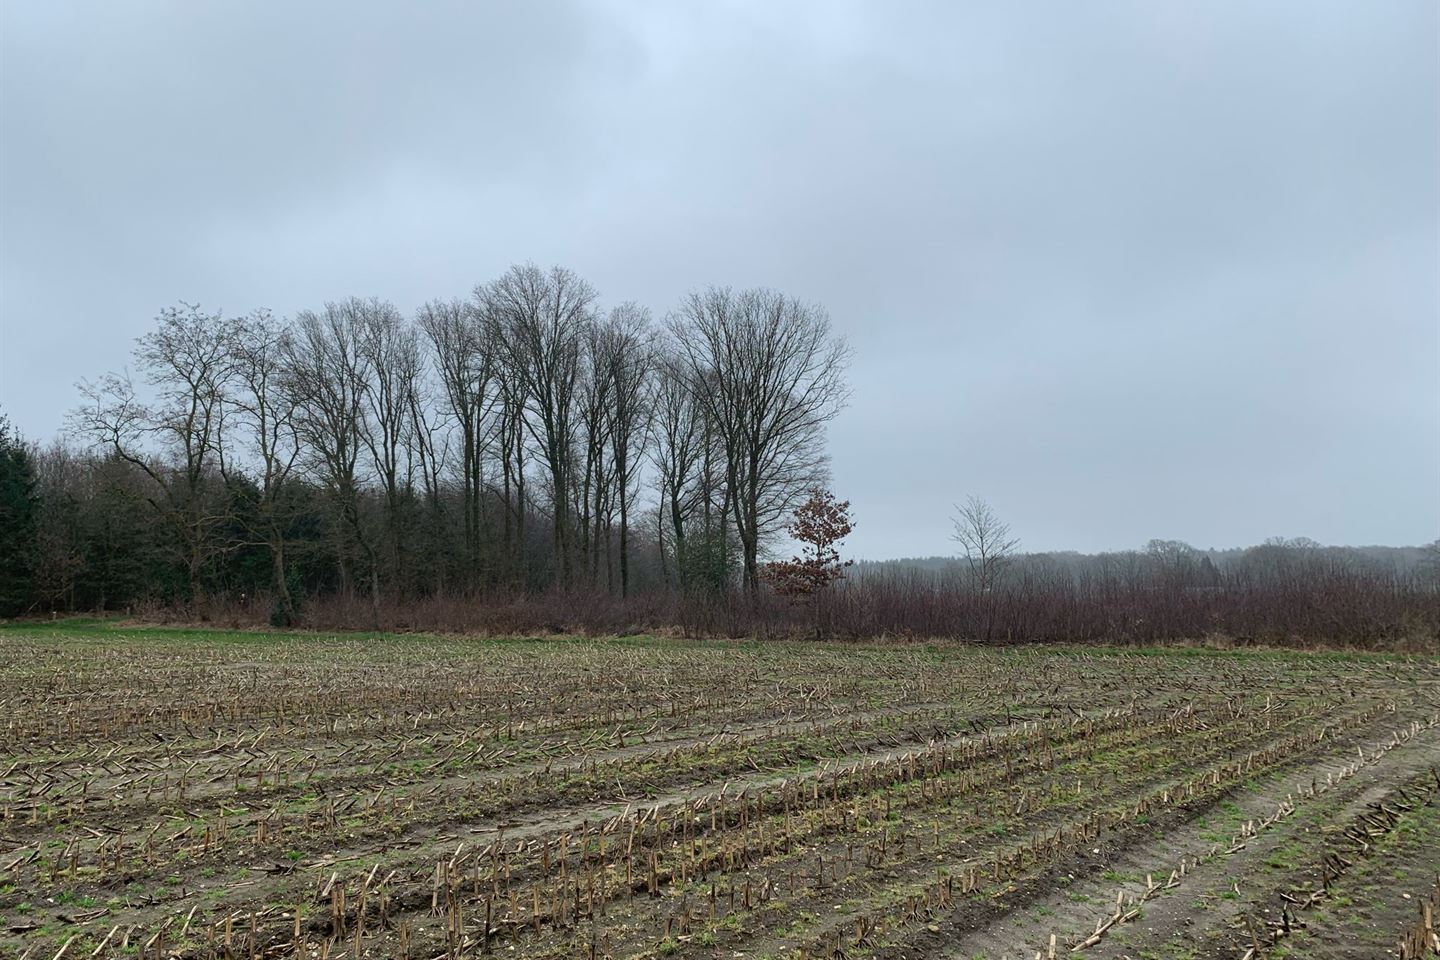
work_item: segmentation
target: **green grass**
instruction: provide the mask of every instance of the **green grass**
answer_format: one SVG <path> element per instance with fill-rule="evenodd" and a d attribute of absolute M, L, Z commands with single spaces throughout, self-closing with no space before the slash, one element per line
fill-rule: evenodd
<path fill-rule="evenodd" d="M 129 638 L 148 642 L 241 645 L 277 645 L 307 639 L 346 644 L 358 642 L 412 644 L 447 642 L 482 648 L 564 644 L 633 647 L 689 647 L 710 650 L 767 648 L 815 652 L 817 645 L 808 641 L 763 641 L 752 638 L 691 640 L 642 634 L 600 638 L 567 635 L 454 638 L 439 634 L 360 631 L 353 632 L 252 629 L 141 624 L 118 616 L 78 616 L 55 619 L 0 621 L 0 643 L 7 633 L 74 641 Z M 1356 651 L 1295 651 L 1278 648 L 1225 649 L 1187 644 L 1168 646 L 1118 646 L 1067 644 L 1030 644 L 984 648 L 993 656 L 1024 658 L 1037 656 L 1114 657 L 1160 657 L 1263 661 L 1288 660 L 1410 662 L 1433 661 L 1419 655 Z M 974 649 L 973 645 L 958 641 L 933 641 L 906 648 L 911 655 L 924 654 L 940 660 L 953 657 L 957 649 Z M 845 641 L 843 647 L 847 651 L 888 656 L 894 652 L 894 644 Z"/>

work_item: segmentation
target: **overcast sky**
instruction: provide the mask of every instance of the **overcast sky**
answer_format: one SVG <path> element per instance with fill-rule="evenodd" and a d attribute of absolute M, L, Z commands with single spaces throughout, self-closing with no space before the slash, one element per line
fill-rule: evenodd
<path fill-rule="evenodd" d="M 635 298 L 662 316 L 692 287 L 766 285 L 824 305 L 854 348 L 852 404 L 831 430 L 835 490 L 855 504 L 851 551 L 869 557 L 951 553 L 946 515 L 968 493 L 985 496 L 1032 550 L 1132 548 L 1155 536 L 1220 547 L 1301 534 L 1329 543 L 1416 543 L 1440 537 L 1440 10 L 1435 0 L 1358 2 L 674 3 L 14 3 L 0 8 L 0 406 L 29 437 L 50 438 L 76 401 L 75 380 L 118 367 L 160 308 L 183 298 L 237 314 L 264 305 L 283 315 L 352 294 L 390 298 L 408 313 L 429 297 L 460 295 L 523 260 L 574 268 L 611 303 Z"/>

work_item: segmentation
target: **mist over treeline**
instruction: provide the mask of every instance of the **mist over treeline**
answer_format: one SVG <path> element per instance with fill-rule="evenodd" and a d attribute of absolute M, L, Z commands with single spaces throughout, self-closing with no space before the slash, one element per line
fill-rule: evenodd
<path fill-rule="evenodd" d="M 1019 572 L 1062 571 L 1075 578 L 1098 572 L 1174 566 L 1199 586 L 1211 581 L 1222 571 L 1266 576 L 1308 565 L 1334 566 L 1384 576 L 1429 578 L 1440 560 L 1436 546 L 1343 546 L 1323 545 L 1309 538 L 1272 537 L 1253 547 L 1197 548 L 1183 541 L 1155 539 L 1135 550 L 1104 551 L 1091 554 L 1075 551 L 1018 552 L 1010 563 Z M 964 560 L 956 556 L 927 556 L 855 561 L 851 579 L 910 571 L 924 571 L 940 577 L 964 575 Z"/>
<path fill-rule="evenodd" d="M 1421 547 L 1326 547 L 1306 538 L 1276 538 L 1248 548 L 1202 550 L 1176 540 L 1152 540 L 1141 549 L 1090 554 L 1072 552 L 1014 553 L 1004 558 L 992 587 L 978 588 L 974 565 L 965 558 L 937 557 L 857 562 L 840 618 L 866 624 L 862 630 L 966 636 L 994 640 L 1069 640 L 1085 642 L 1156 642 L 1180 638 L 1303 646 L 1335 644 L 1440 651 L 1440 541 Z"/>
<path fill-rule="evenodd" d="M 1427 647 L 1440 638 L 1440 547 L 1327 547 L 1301 537 L 1230 550 L 1201 550 L 1176 540 L 1152 540 L 1138 550 L 1099 554 L 1023 553 L 1001 520 L 978 498 L 936 527 L 955 526 L 958 556 L 856 563 L 834 584 L 796 603 L 768 587 L 763 560 L 785 547 L 784 525 L 797 505 L 829 481 L 824 429 L 847 401 L 848 345 L 833 333 L 824 309 L 773 290 L 709 288 L 692 293 L 658 319 L 634 301 L 603 308 L 596 291 L 571 271 L 522 264 L 474 288 L 468 297 L 430 301 L 409 318 L 383 299 L 346 298 L 281 320 L 262 310 L 234 317 L 186 303 L 163 310 L 124 368 L 82 380 L 65 436 L 46 443 L 23 439 L 0 423 L 0 616 L 106 610 L 284 626 L 602 632 L 675 629 L 707 635 L 927 636 L 1012 641 L 1153 641 L 1210 636 L 1259 641 Z"/>

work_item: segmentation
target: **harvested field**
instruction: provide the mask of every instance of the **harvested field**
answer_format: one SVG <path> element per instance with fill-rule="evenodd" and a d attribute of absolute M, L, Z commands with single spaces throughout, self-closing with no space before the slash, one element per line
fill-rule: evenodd
<path fill-rule="evenodd" d="M 1424 942 L 1422 906 L 1434 902 L 1440 859 L 1440 663 L 1436 659 L 1240 652 L 680 642 L 647 638 L 496 640 L 198 632 L 65 624 L 0 629 L 0 956 L 265 957 L 771 957 L 1118 958 L 1401 957 L 1403 941 Z"/>

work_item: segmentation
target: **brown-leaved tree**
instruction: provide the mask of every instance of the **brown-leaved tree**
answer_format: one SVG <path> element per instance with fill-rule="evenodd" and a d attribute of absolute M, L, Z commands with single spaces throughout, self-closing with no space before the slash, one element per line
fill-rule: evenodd
<path fill-rule="evenodd" d="M 764 568 L 764 576 L 777 593 L 798 602 L 809 603 L 816 614 L 817 637 L 819 633 L 818 599 L 828 585 L 844 576 L 844 570 L 854 562 L 841 559 L 836 545 L 853 530 L 854 525 L 849 513 L 849 501 L 837 501 L 830 491 L 817 487 L 812 490 L 808 499 L 796 509 L 785 531 L 802 545 L 801 553 L 788 560 L 769 563 Z"/>

